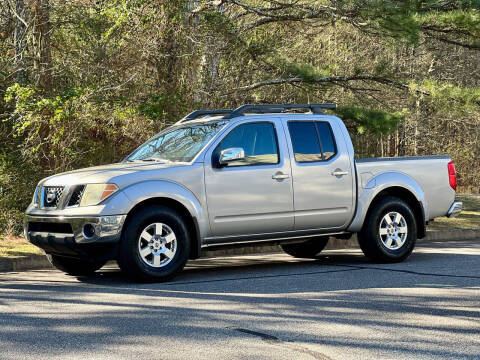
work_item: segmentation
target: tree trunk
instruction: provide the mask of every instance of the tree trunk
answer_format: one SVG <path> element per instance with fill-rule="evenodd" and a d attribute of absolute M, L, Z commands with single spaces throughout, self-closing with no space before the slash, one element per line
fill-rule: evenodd
<path fill-rule="evenodd" d="M 155 59 L 155 63 L 157 78 L 157 84 L 162 87 L 167 94 L 174 94 L 178 91 L 177 76 L 176 72 L 179 60 L 178 53 L 178 46 L 176 36 L 177 34 L 174 28 L 170 25 L 165 25 L 165 28 L 163 36 L 159 41 L 158 48 L 158 52 L 159 56 Z"/>
<path fill-rule="evenodd" d="M 212 105 L 212 95 L 217 87 L 218 87 L 220 64 L 222 56 L 222 49 L 225 45 L 225 39 L 221 34 L 211 29 L 207 34 L 203 34 L 202 43 L 203 43 L 202 54 L 199 64 L 194 75 L 194 81 L 197 85 L 193 95 L 193 100 L 199 103 L 203 106 L 208 107 Z M 189 3 L 188 8 L 190 12 L 199 6 L 202 1 L 196 0 L 190 0 Z M 224 4 L 216 7 L 217 12 L 222 13 L 226 10 Z M 196 26 L 197 19 L 193 16 L 193 26 Z"/>
<path fill-rule="evenodd" d="M 52 90 L 52 60 L 51 55 L 50 32 L 51 28 L 50 24 L 49 11 L 50 11 L 49 0 L 34 0 L 32 4 L 33 26 L 34 67 L 36 79 L 36 85 L 46 93 L 50 93 Z"/>
<path fill-rule="evenodd" d="M 17 16 L 15 22 L 14 42 L 15 48 L 15 78 L 17 83 L 21 85 L 25 85 L 27 81 L 26 72 L 25 59 L 24 55 L 26 46 L 26 14 L 24 2 L 23 0 L 16 0 L 16 10 Z"/>
<path fill-rule="evenodd" d="M 413 138 L 413 155 L 418 155 L 418 144 L 419 132 L 418 125 L 420 118 L 421 114 L 420 107 L 420 99 L 417 99 L 416 104 L 416 113 L 414 117 L 414 121 Z"/>

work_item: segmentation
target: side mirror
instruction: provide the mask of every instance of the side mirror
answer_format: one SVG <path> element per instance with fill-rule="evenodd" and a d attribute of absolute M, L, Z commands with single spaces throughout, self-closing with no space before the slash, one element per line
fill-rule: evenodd
<path fill-rule="evenodd" d="M 245 155 L 244 150 L 243 148 L 227 148 L 229 149 L 222 150 L 220 153 L 219 160 L 219 164 L 223 166 L 228 164 L 229 162 L 236 161 L 244 159 Z"/>

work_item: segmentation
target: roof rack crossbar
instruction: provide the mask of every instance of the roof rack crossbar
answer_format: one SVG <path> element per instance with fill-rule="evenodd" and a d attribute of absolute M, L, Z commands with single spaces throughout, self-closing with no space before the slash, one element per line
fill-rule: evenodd
<path fill-rule="evenodd" d="M 197 110 L 190 113 L 183 118 L 180 122 L 187 122 L 206 115 L 226 115 L 231 113 L 234 111 L 231 109 L 216 109 L 214 110 Z"/>
<path fill-rule="evenodd" d="M 247 104 L 239 107 L 224 116 L 225 119 L 229 119 L 237 117 L 242 116 L 247 113 L 281 113 L 287 110 L 296 109 L 309 109 L 312 113 L 317 114 L 323 114 L 322 109 L 336 109 L 336 104 L 332 103 L 317 103 L 315 104 Z"/>

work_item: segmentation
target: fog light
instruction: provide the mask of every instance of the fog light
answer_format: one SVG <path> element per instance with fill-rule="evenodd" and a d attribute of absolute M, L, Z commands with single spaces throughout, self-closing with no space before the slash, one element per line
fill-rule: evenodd
<path fill-rule="evenodd" d="M 85 224 L 83 230 L 83 234 L 85 238 L 90 238 L 94 236 L 95 234 L 95 227 L 91 224 Z"/>

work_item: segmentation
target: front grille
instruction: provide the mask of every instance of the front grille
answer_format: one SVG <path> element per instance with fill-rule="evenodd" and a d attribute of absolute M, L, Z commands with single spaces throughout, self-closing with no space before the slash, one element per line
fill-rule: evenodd
<path fill-rule="evenodd" d="M 67 206 L 71 207 L 73 206 L 77 206 L 79 205 L 85 189 L 85 185 L 78 185 L 73 188 L 72 194 L 70 198 Z"/>
<path fill-rule="evenodd" d="M 72 226 L 70 224 L 66 223 L 39 222 L 29 222 L 28 225 L 28 231 L 31 232 L 41 232 L 56 233 L 69 234 L 73 234 Z"/>
<path fill-rule="evenodd" d="M 57 208 L 59 204 L 60 199 L 64 189 L 64 187 L 60 186 L 47 186 L 42 188 L 43 194 L 43 202 L 42 206 L 45 208 Z"/>

